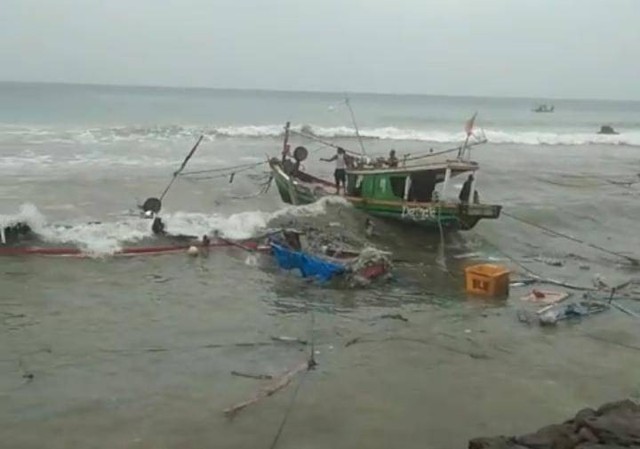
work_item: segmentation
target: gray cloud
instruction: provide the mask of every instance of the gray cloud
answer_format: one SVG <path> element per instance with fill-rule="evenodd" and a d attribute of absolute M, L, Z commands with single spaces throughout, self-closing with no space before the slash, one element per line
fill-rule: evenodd
<path fill-rule="evenodd" d="M 640 99 L 640 57 L 640 4 L 635 0 L 393 0 L 182 0 L 3 0 L 0 18 L 0 79 L 9 80 L 277 89 L 522 96 Z"/>

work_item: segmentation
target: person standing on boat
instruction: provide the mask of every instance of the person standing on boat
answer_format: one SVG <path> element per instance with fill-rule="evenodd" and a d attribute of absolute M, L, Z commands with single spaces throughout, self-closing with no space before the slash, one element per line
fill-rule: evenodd
<path fill-rule="evenodd" d="M 392 168 L 397 168 L 399 163 L 399 161 L 396 155 L 396 153 L 395 149 L 392 149 L 389 154 L 389 156 L 386 162 L 389 167 Z"/>
<path fill-rule="evenodd" d="M 340 188 L 341 184 L 345 189 L 346 177 L 346 153 L 344 149 L 338 146 L 337 152 L 332 158 L 326 159 L 321 158 L 320 160 L 326 162 L 331 162 L 335 161 L 336 163 L 334 174 L 335 181 L 336 185 L 336 191 L 339 196 L 340 192 Z"/>
<path fill-rule="evenodd" d="M 472 184 L 474 179 L 473 174 L 471 174 L 464 183 L 459 195 L 459 198 L 462 203 L 468 203 L 470 198 Z"/>

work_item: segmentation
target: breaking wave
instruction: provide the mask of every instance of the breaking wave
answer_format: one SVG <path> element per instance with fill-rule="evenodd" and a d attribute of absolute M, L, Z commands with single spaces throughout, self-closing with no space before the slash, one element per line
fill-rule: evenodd
<path fill-rule="evenodd" d="M 208 141 L 218 138 L 280 138 L 283 134 L 283 125 L 251 125 L 207 127 L 173 125 L 108 127 L 104 128 L 74 129 L 38 128 L 8 125 L 0 125 L 0 142 L 37 144 L 44 143 L 79 143 L 83 144 L 98 143 L 165 141 L 180 139 L 194 139 L 203 133 Z M 491 143 L 500 144 L 545 145 L 577 145 L 600 144 L 640 146 L 640 130 L 623 131 L 618 135 L 601 135 L 591 132 L 535 131 L 484 129 L 486 136 Z M 458 143 L 465 139 L 463 131 L 417 129 L 391 126 L 359 129 L 362 138 L 398 141 L 418 141 L 438 143 Z M 322 138 L 355 138 L 355 130 L 348 126 L 337 126 L 333 127 L 310 125 L 301 125 L 291 129 Z"/>
<path fill-rule="evenodd" d="M 150 220 L 132 216 L 109 222 L 85 222 L 62 224 L 48 223 L 45 216 L 32 204 L 23 204 L 17 214 L 0 215 L 0 228 L 22 222 L 28 224 L 41 240 L 51 245 L 70 246 L 78 247 L 88 254 L 99 256 L 109 255 L 121 249 L 124 245 L 139 242 L 153 237 Z M 328 197 L 312 204 L 301 206 L 288 206 L 274 212 L 254 211 L 242 212 L 228 215 L 182 212 L 164 213 L 160 215 L 165 223 L 167 232 L 177 235 L 203 236 L 217 229 L 224 237 L 235 239 L 251 238 L 268 228 L 270 220 L 287 216 L 296 217 L 321 215 L 327 213 L 327 206 L 331 204 L 349 205 L 344 199 Z"/>

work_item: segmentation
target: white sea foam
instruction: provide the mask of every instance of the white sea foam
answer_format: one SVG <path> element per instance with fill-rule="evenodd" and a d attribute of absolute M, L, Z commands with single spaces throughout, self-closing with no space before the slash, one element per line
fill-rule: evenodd
<path fill-rule="evenodd" d="M 327 206 L 332 204 L 350 207 L 350 203 L 342 197 L 336 196 L 326 196 L 315 202 L 310 204 L 298 206 L 287 206 L 271 214 L 270 215 L 269 219 L 280 218 L 283 216 L 288 215 L 294 217 L 316 216 L 317 215 L 324 214 L 327 210 Z"/>
<path fill-rule="evenodd" d="M 39 237 L 49 243 L 62 245 L 77 246 L 88 254 L 99 255 L 113 254 L 127 244 L 134 243 L 153 236 L 151 229 L 151 221 L 134 217 L 129 217 L 110 222 L 89 222 L 71 223 L 63 225 L 47 223 L 45 218 L 33 204 L 25 204 L 14 214 L 0 215 L 0 226 L 6 226 L 25 221 Z M 250 211 L 226 215 L 183 212 L 169 212 L 161 215 L 169 233 L 197 236 L 211 233 L 216 229 L 224 237 L 235 239 L 249 238 L 258 234 L 267 227 L 270 220 L 284 215 L 301 216 L 313 216 L 325 213 L 328 204 L 348 204 L 344 199 L 327 197 L 311 205 L 299 206 L 289 206 L 274 212 Z"/>
<path fill-rule="evenodd" d="M 20 206 L 19 211 L 15 214 L 0 214 L 0 227 L 2 228 L 19 223 L 25 222 L 29 223 L 33 230 L 34 229 L 39 228 L 45 225 L 46 219 L 39 211 L 35 205 L 27 203 Z"/>
<path fill-rule="evenodd" d="M 0 142 L 16 142 L 37 144 L 54 142 L 59 143 L 79 143 L 83 144 L 127 142 L 160 141 L 167 141 L 179 139 L 195 139 L 204 132 L 206 140 L 213 140 L 217 137 L 228 138 L 278 138 L 283 135 L 283 127 L 279 123 L 271 125 L 247 125 L 212 127 L 204 130 L 200 127 L 172 125 L 160 126 L 134 126 L 80 129 L 67 129 L 0 126 Z M 640 130 L 621 130 L 620 135 L 600 135 L 593 132 L 581 132 L 533 130 L 529 131 L 488 128 L 484 130 L 490 142 L 498 144 L 545 145 L 571 145 L 604 144 L 640 146 Z M 465 136 L 462 130 L 456 131 L 441 129 L 420 129 L 390 126 L 383 127 L 362 127 L 359 134 L 366 139 L 374 139 L 404 141 L 411 140 L 438 143 L 460 143 Z M 332 127 L 311 125 L 292 126 L 294 131 L 312 134 L 321 138 L 355 138 L 355 130 L 349 126 L 336 126 Z"/>

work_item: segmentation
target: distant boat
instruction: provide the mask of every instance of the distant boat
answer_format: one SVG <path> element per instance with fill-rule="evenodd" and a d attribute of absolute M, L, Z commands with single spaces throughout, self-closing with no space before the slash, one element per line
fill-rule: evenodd
<path fill-rule="evenodd" d="M 619 133 L 612 128 L 614 127 L 607 125 L 602 125 L 598 134 L 609 135 L 618 135 Z"/>
<path fill-rule="evenodd" d="M 550 113 L 554 112 L 554 105 L 550 105 L 542 104 L 533 109 L 532 111 L 538 113 Z"/>

